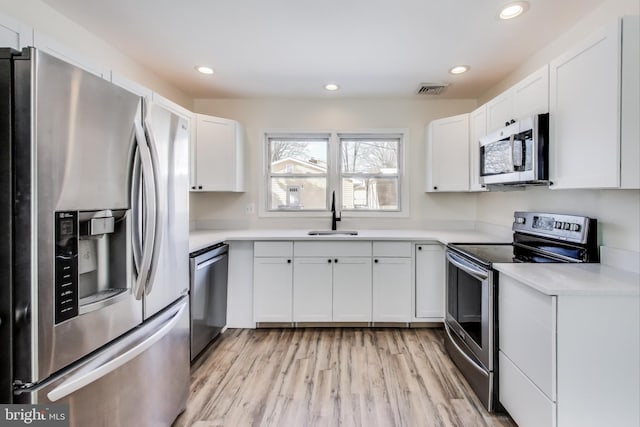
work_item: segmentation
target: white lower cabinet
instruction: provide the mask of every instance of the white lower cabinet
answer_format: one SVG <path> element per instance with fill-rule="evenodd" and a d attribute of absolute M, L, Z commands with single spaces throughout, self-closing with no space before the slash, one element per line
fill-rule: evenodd
<path fill-rule="evenodd" d="M 334 259 L 333 270 L 333 321 L 356 322 L 367 322 L 371 321 L 372 281 L 371 257 L 343 257 Z"/>
<path fill-rule="evenodd" d="M 332 284 L 333 270 L 333 262 L 332 258 L 326 257 L 295 257 L 294 262 L 293 287 L 293 320 L 296 322 L 311 322 L 332 321 L 333 288 Z"/>
<path fill-rule="evenodd" d="M 294 243 L 293 306 L 293 321 L 298 322 L 371 322 L 371 289 L 372 283 L 371 250 L 372 245 L 370 241 L 332 242 L 333 241 L 311 242 L 303 241 Z"/>
<path fill-rule="evenodd" d="M 372 312 L 372 322 L 397 322 L 406 323 L 411 321 L 411 303 L 412 263 L 411 254 L 413 245 L 409 242 L 373 242 Z"/>
<path fill-rule="evenodd" d="M 292 310 L 293 306 L 293 262 L 293 242 L 254 242 L 253 287 L 253 313 L 255 322 L 291 322 L 293 318 Z"/>
<path fill-rule="evenodd" d="M 637 407 L 640 400 L 640 337 L 628 333 L 630 325 L 637 325 L 640 320 L 640 298 L 636 295 L 546 295 L 529 286 L 501 273 L 499 287 L 498 315 L 499 319 L 499 401 L 520 427 L 627 426 L 640 426 L 640 412 Z"/>
<path fill-rule="evenodd" d="M 417 244 L 415 247 L 415 317 L 425 321 L 441 322 L 444 318 L 445 296 L 445 277 L 444 273 L 445 265 L 444 250 L 442 245 L 438 244 Z"/>

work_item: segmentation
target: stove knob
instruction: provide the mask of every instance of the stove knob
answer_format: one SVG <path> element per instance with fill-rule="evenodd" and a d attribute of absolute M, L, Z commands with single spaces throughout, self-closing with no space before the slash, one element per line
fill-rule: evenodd
<path fill-rule="evenodd" d="M 566 222 L 565 221 L 562 225 L 562 229 L 565 230 L 569 230 L 570 228 L 570 223 Z"/>
<path fill-rule="evenodd" d="M 581 228 L 580 224 L 574 223 L 570 225 L 570 230 L 573 231 L 578 232 L 582 229 Z"/>
<path fill-rule="evenodd" d="M 554 228 L 557 229 L 562 229 L 562 222 L 559 221 L 555 221 L 554 224 Z"/>
<path fill-rule="evenodd" d="M 515 220 L 516 224 L 524 224 L 525 222 L 525 218 L 523 217 L 516 217 Z"/>

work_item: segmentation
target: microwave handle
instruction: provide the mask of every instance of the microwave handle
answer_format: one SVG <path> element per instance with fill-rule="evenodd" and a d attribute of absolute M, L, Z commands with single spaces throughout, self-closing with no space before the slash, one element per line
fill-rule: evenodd
<path fill-rule="evenodd" d="M 524 142 L 520 139 L 515 139 L 515 135 L 513 133 L 510 138 L 510 142 L 512 154 L 512 161 L 514 170 L 518 167 L 524 166 Z"/>

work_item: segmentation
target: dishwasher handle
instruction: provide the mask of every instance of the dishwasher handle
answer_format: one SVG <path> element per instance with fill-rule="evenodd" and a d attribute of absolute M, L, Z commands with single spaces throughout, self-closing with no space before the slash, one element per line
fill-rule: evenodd
<path fill-rule="evenodd" d="M 228 255 L 225 253 L 223 254 L 205 261 L 200 263 L 196 263 L 196 271 L 198 271 L 224 259 Z"/>

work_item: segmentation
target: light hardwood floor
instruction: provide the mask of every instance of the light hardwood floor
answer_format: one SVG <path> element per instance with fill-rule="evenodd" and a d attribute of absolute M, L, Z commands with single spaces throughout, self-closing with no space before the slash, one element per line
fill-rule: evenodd
<path fill-rule="evenodd" d="M 297 329 L 236 329 L 227 331 L 197 359 L 191 370 L 191 386 L 186 411 L 175 421 L 174 426 L 212 427 L 217 426 L 276 426 L 280 427 L 317 426 L 462 426 L 516 426 L 507 415 L 491 415 L 485 410 L 443 350 L 443 329 L 341 328 L 301 328 Z"/>

